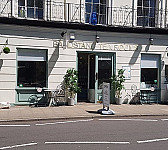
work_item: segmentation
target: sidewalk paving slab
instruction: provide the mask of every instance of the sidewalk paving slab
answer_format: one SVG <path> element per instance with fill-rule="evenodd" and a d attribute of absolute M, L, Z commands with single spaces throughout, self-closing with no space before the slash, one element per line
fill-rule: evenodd
<path fill-rule="evenodd" d="M 98 110 L 103 108 L 103 104 L 83 103 L 82 104 L 78 104 L 74 106 L 65 106 L 45 107 L 32 107 L 32 108 L 28 106 L 15 106 L 11 107 L 8 109 L 0 109 L 0 122 L 11 121 L 24 121 L 37 120 L 35 121 L 42 120 L 49 120 L 49 119 L 53 120 L 74 119 L 90 119 L 94 118 L 113 117 L 123 117 L 152 116 L 168 116 L 168 105 L 164 105 L 154 104 L 150 105 L 146 104 L 140 105 L 131 105 L 127 104 L 119 105 L 115 105 L 111 104 L 110 107 L 115 113 L 115 115 L 102 115 L 97 113 Z"/>

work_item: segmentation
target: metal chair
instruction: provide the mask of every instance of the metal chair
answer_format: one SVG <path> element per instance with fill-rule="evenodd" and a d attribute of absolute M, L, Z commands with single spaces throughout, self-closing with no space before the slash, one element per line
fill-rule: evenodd
<path fill-rule="evenodd" d="M 52 106 L 58 106 L 62 101 L 65 106 L 65 90 L 64 85 L 62 82 L 61 84 L 57 86 L 55 90 L 46 90 L 47 93 L 48 91 L 48 97 L 49 107 Z"/>
<path fill-rule="evenodd" d="M 53 90 L 51 91 L 48 92 L 48 93 L 49 107 L 54 106 L 58 105 L 57 104 L 57 101 L 56 103 L 55 99 L 57 91 Z"/>
<path fill-rule="evenodd" d="M 131 91 L 132 95 L 131 103 L 135 104 L 139 104 L 140 103 L 141 105 L 140 98 L 140 94 L 137 89 L 137 86 L 133 84 L 131 87 Z"/>
<path fill-rule="evenodd" d="M 36 91 L 37 89 L 37 94 L 35 94 L 31 95 L 28 99 L 29 105 L 31 108 L 33 106 L 38 107 L 39 103 L 39 102 L 45 95 L 43 92 L 42 88 L 37 88 Z"/>
<path fill-rule="evenodd" d="M 57 86 L 56 90 L 55 101 L 58 103 L 56 104 L 60 104 L 62 101 L 65 106 L 65 88 L 63 83 L 61 83 L 61 84 Z"/>

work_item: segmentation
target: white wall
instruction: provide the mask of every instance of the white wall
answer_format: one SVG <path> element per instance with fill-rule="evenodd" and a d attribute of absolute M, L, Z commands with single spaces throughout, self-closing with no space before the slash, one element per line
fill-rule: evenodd
<path fill-rule="evenodd" d="M 111 7 L 124 7 L 122 6 L 132 7 L 132 1 L 134 0 L 113 0 L 112 4 L 114 5 Z"/>
<path fill-rule="evenodd" d="M 17 48 L 48 49 L 48 70 L 49 88 L 53 89 L 62 81 L 65 73 L 68 68 L 76 68 L 76 51 L 86 51 L 85 49 L 77 49 L 68 48 L 70 49 L 56 48 L 53 45 L 53 41 L 63 39 L 60 35 L 62 31 L 73 32 L 75 33 L 76 41 L 94 42 L 96 33 L 100 38 L 98 43 L 105 43 L 116 44 L 120 43 L 125 44 L 135 44 L 139 45 L 138 51 L 124 51 L 104 50 L 97 49 L 94 51 L 107 52 L 116 52 L 116 69 L 120 69 L 124 66 L 131 66 L 131 80 L 126 80 L 125 84 L 126 90 L 125 95 L 127 92 L 131 94 L 131 85 L 135 84 L 140 91 L 140 67 L 141 53 L 150 54 L 160 54 L 163 58 L 164 64 L 168 64 L 168 59 L 167 55 L 164 55 L 166 50 L 167 45 L 168 37 L 167 35 L 151 35 L 153 39 L 153 45 L 147 46 L 149 42 L 148 40 L 150 36 L 147 34 L 118 33 L 112 32 L 103 32 L 87 31 L 71 30 L 48 28 L 19 26 L 15 26 L 5 25 L 0 24 L 0 39 L 1 43 L 0 48 L 2 49 L 4 43 L 8 39 L 8 46 L 12 51 L 7 55 L 3 53 L 0 56 L 0 101 L 8 101 L 15 104 L 15 100 L 16 76 L 16 52 Z M 162 100 L 167 100 L 167 87 L 164 83 L 164 75 L 165 71 L 164 65 L 161 70 L 161 74 L 162 82 L 161 80 L 162 94 Z M 94 52 L 89 49 L 87 51 Z M 162 46 L 159 45 L 162 44 Z"/>

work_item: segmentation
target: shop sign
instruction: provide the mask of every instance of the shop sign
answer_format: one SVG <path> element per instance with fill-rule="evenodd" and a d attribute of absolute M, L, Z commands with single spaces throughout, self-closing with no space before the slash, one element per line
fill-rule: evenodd
<path fill-rule="evenodd" d="M 103 107 L 109 107 L 110 101 L 110 83 L 107 83 L 103 82 Z"/>
<path fill-rule="evenodd" d="M 117 43 L 116 44 L 106 43 L 98 42 L 100 43 L 96 43 L 95 50 L 106 50 L 121 51 L 134 51 L 138 50 L 138 45 L 134 44 Z M 66 46 L 67 48 L 74 49 L 86 49 L 91 50 L 92 48 L 92 46 L 93 42 L 76 41 L 67 41 Z M 54 41 L 53 45 L 54 47 L 58 47 L 59 44 L 59 47 L 63 48 L 65 45 L 63 41 L 61 40 L 57 41 Z"/>

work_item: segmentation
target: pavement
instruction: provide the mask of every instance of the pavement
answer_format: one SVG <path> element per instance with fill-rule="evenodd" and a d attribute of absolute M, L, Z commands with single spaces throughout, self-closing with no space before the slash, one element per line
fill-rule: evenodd
<path fill-rule="evenodd" d="M 102 109 L 103 105 L 102 104 L 84 103 L 78 103 L 77 105 L 71 106 L 65 106 L 45 107 L 39 107 L 19 106 L 13 106 L 8 109 L 0 109 L 0 122 L 15 121 L 31 121 L 50 120 L 54 120 L 75 119 L 90 119 L 108 117 L 120 117 L 151 116 L 168 116 L 168 105 L 153 104 L 151 105 L 147 104 L 139 105 L 131 105 L 127 104 L 117 105 L 111 104 L 110 107 L 115 113 L 115 115 L 103 115 L 96 112 L 100 109 Z"/>

